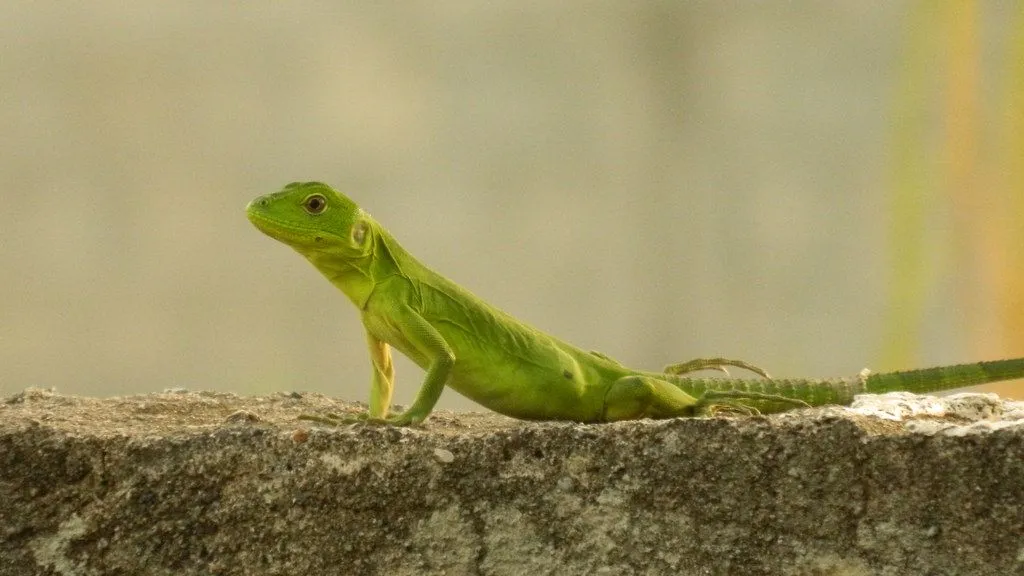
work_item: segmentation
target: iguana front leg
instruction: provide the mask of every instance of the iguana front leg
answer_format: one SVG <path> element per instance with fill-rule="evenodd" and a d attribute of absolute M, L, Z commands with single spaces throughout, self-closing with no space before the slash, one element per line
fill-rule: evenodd
<path fill-rule="evenodd" d="M 406 411 L 387 417 L 393 388 L 394 370 L 390 354 L 390 346 L 384 341 L 373 335 L 372 331 L 367 326 L 367 338 L 374 372 L 371 384 L 369 412 L 353 416 L 340 416 L 336 414 L 316 415 L 300 415 L 300 419 L 333 425 L 361 422 L 388 424 L 402 426 L 419 424 L 428 416 L 436 404 L 451 374 L 455 361 L 454 353 L 439 332 L 416 312 L 407 306 L 403 306 L 394 313 L 401 335 L 417 357 L 426 359 L 428 364 L 424 381 L 413 403 Z"/>
<path fill-rule="evenodd" d="M 397 317 L 402 334 L 418 356 L 428 359 L 428 365 L 423 383 L 412 405 L 405 412 L 386 418 L 387 423 L 401 426 L 420 423 L 431 413 L 449 379 L 456 360 L 454 352 L 441 334 L 428 322 L 409 306 L 403 306 Z"/>
<path fill-rule="evenodd" d="M 386 417 L 392 400 L 394 381 L 394 368 L 391 357 L 390 346 L 385 342 L 380 340 L 367 331 L 366 335 L 368 347 L 373 368 L 369 404 L 368 417 L 375 419 L 382 419 Z"/>
<path fill-rule="evenodd" d="M 335 413 L 328 413 L 324 415 L 306 414 L 299 415 L 299 419 L 331 425 L 342 425 L 348 423 L 371 421 L 383 423 L 389 410 L 393 393 L 394 381 L 394 367 L 391 356 L 390 347 L 387 343 L 377 338 L 367 330 L 366 337 L 373 370 L 371 378 L 369 405 L 368 411 L 360 414 L 343 416 Z"/>

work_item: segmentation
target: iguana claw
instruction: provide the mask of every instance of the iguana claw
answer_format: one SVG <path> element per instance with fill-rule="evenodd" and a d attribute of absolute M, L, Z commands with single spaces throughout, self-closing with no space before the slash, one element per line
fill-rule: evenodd
<path fill-rule="evenodd" d="M 426 417 L 418 417 L 407 412 L 396 414 L 386 418 L 381 418 L 371 417 L 367 411 L 350 415 L 341 415 L 334 413 L 327 413 L 323 415 L 309 414 L 302 414 L 297 417 L 300 420 L 309 421 L 330 426 L 340 426 L 349 424 L 360 423 L 371 425 L 384 426 L 382 425 L 403 426 L 416 425 L 423 421 Z"/>

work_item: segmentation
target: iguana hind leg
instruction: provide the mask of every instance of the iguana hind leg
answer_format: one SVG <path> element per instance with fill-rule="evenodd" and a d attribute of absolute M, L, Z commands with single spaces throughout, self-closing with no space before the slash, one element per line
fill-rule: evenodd
<path fill-rule="evenodd" d="M 741 360 L 721 358 L 697 358 L 689 361 L 666 366 L 663 370 L 664 374 L 675 375 L 679 375 L 694 371 L 710 369 L 711 370 L 717 370 L 729 374 L 725 366 L 730 366 L 747 370 L 768 379 L 771 379 L 770 375 L 764 370 L 757 366 Z"/>
<path fill-rule="evenodd" d="M 666 418 L 680 416 L 694 416 L 700 403 L 698 399 L 686 393 L 670 382 L 645 375 L 633 375 L 620 378 L 613 383 L 606 394 L 604 402 L 603 421 L 633 420 L 644 418 Z"/>
<path fill-rule="evenodd" d="M 603 421 L 631 420 L 645 418 L 659 419 L 663 418 L 713 415 L 720 412 L 731 412 L 749 415 L 760 414 L 763 408 L 772 411 L 778 411 L 777 406 L 784 405 L 784 409 L 809 406 L 804 401 L 775 394 L 737 390 L 709 390 L 697 397 L 690 395 L 671 382 L 646 375 L 630 375 L 616 380 L 609 389 L 605 397 L 603 415 Z"/>

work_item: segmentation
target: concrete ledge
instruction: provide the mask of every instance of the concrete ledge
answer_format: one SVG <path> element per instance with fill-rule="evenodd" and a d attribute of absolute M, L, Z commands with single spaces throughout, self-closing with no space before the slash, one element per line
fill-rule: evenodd
<path fill-rule="evenodd" d="M 905 396 L 853 409 L 808 410 L 770 417 L 645 421 L 603 425 L 518 422 L 495 415 L 439 413 L 418 429 L 360 426 L 329 428 L 295 421 L 298 413 L 356 409 L 313 393 L 241 398 L 230 394 L 185 392 L 107 399 L 77 398 L 32 389 L 0 401 L 0 574 L 304 574 L 850 574 L 1024 574 L 1024 406 L 981 394 L 929 400 Z"/>

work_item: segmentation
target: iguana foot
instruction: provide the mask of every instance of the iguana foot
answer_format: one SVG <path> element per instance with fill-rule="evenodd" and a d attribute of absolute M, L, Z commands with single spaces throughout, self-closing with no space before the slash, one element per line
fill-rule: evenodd
<path fill-rule="evenodd" d="M 396 426 L 408 426 L 417 425 L 424 421 L 427 415 L 419 415 L 411 413 L 408 411 L 393 415 L 384 420 L 385 423 Z"/>
<path fill-rule="evenodd" d="M 729 374 L 725 366 L 730 366 L 747 370 L 763 377 L 767 379 L 771 379 L 770 375 L 764 370 L 756 366 L 745 361 L 721 358 L 697 358 L 686 362 L 669 365 L 664 368 L 663 373 L 671 375 L 679 375 L 700 370 L 717 370 Z"/>
<path fill-rule="evenodd" d="M 808 403 L 802 400 L 786 397 L 781 395 L 737 390 L 727 391 L 707 391 L 698 399 L 698 403 L 694 408 L 695 412 L 701 415 L 714 415 L 721 412 L 734 412 L 746 415 L 760 415 L 761 411 L 755 406 L 745 403 L 744 400 L 754 404 L 765 403 L 773 403 L 790 404 L 793 408 L 810 407 Z"/>
<path fill-rule="evenodd" d="M 336 413 L 327 413 L 322 415 L 314 414 L 301 414 L 296 418 L 299 420 L 309 421 L 331 426 L 340 426 L 355 423 L 367 423 L 376 422 L 383 423 L 383 420 L 370 418 L 367 412 L 348 415 L 340 415 Z"/>
<path fill-rule="evenodd" d="M 697 408 L 697 412 L 699 416 L 733 416 L 752 417 L 762 415 L 760 411 L 754 407 L 737 402 L 731 403 L 711 403 L 706 405 L 702 405 Z"/>
<path fill-rule="evenodd" d="M 310 421 L 330 426 L 341 426 L 356 423 L 362 423 L 370 425 L 383 425 L 404 426 L 417 425 L 426 418 L 405 412 L 384 418 L 371 417 L 368 412 L 363 412 L 358 414 L 348 415 L 341 415 L 334 413 L 327 413 L 323 415 L 309 414 L 302 414 L 297 417 L 300 420 Z"/>

